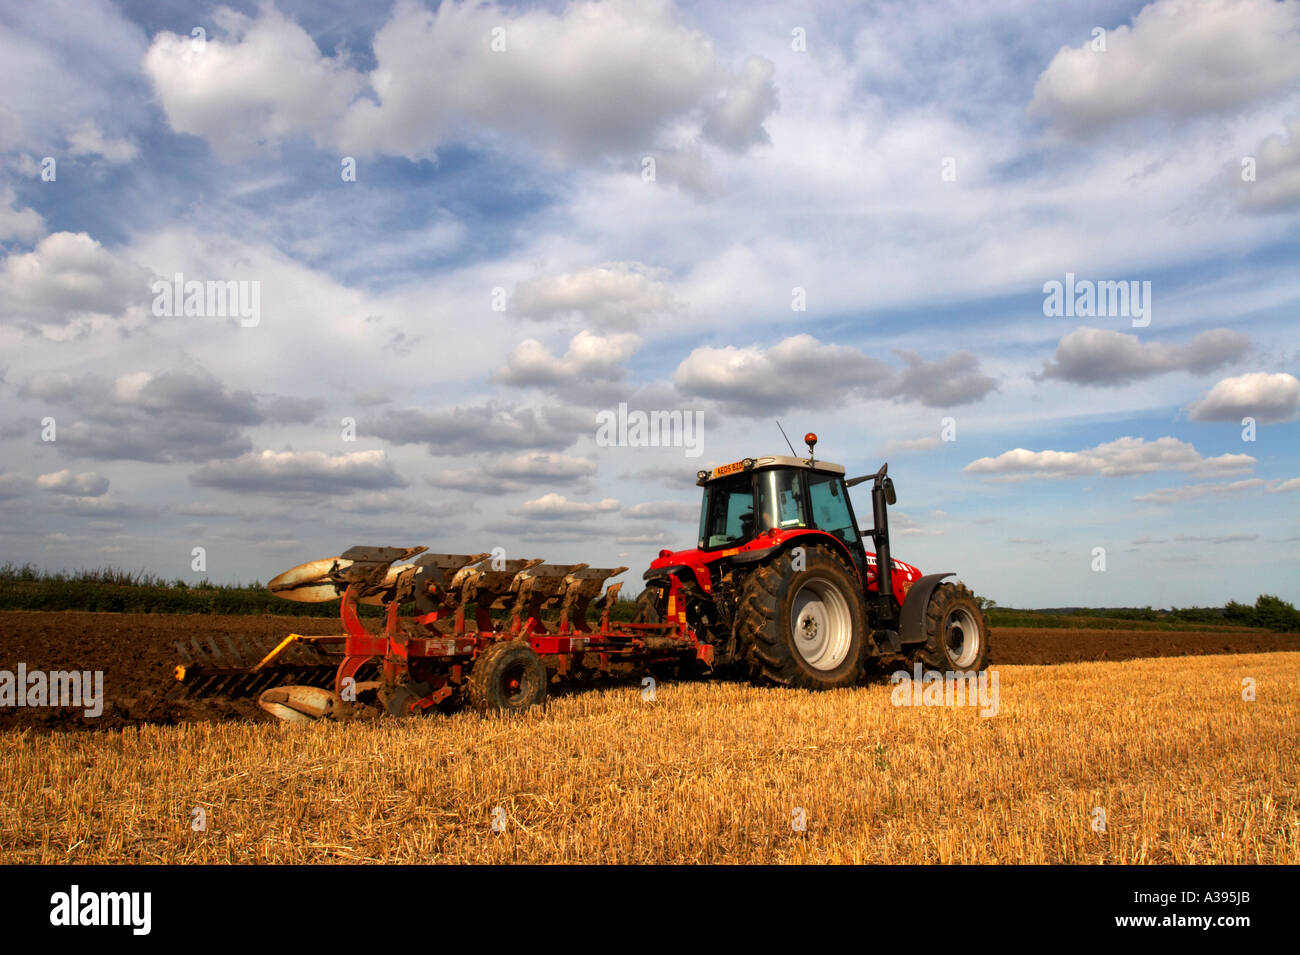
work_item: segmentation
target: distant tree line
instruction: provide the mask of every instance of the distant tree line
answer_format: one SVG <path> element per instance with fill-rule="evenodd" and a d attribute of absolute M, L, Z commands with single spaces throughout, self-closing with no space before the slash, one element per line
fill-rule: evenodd
<path fill-rule="evenodd" d="M 1063 615 L 1079 618 L 1103 618 L 1107 620 L 1127 620 L 1148 622 L 1179 623 L 1230 624 L 1236 626 L 1261 628 L 1276 632 L 1293 633 L 1300 632 L 1300 612 L 1292 604 L 1273 595 L 1259 595 L 1254 606 L 1232 601 L 1221 607 L 1194 607 L 1159 610 L 1149 606 L 1142 608 L 1090 608 L 1076 607 L 1029 610 L 1015 610 L 998 606 L 995 601 L 983 597 L 977 599 L 992 621 L 1001 619 L 1002 625 L 1018 625 L 1012 620 L 1026 614 Z"/>
<path fill-rule="evenodd" d="M 1300 612 L 1292 604 L 1272 595 L 1260 595 L 1253 606 L 1230 601 L 1223 609 L 1224 619 L 1233 622 L 1240 622 L 1244 625 L 1264 628 L 1277 632 L 1300 633 Z"/>

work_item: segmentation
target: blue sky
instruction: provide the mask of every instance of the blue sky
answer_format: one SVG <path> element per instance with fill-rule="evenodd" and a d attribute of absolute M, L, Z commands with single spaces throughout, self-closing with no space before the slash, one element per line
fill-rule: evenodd
<path fill-rule="evenodd" d="M 0 559 L 64 568 L 110 564 L 186 579 L 256 580 L 359 542 L 642 567 L 662 548 L 694 544 L 698 467 L 784 449 L 774 418 L 793 436 L 818 431 L 820 453 L 860 474 L 888 460 L 897 484 L 895 554 L 927 571 L 951 570 L 998 603 L 1023 606 L 1215 604 L 1267 592 L 1300 601 L 1300 335 L 1300 2 L 982 3 L 752 5 L 603 2 L 581 4 L 71 3 L 0 5 Z M 595 415 L 619 406 L 701 415 L 702 455 L 677 447 L 601 447 Z M 157 313 L 155 283 L 178 274 L 198 283 L 257 283 L 257 319 Z M 1044 285 L 1067 277 L 1150 288 L 1149 314 L 1045 315 Z"/>

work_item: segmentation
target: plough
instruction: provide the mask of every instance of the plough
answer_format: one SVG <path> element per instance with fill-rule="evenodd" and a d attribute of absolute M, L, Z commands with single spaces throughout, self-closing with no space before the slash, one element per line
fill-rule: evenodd
<path fill-rule="evenodd" d="M 550 681 L 590 672 L 628 672 L 644 664 L 711 659 L 711 647 L 698 641 L 684 622 L 611 623 L 610 614 L 623 584 L 605 582 L 628 568 L 593 568 L 585 564 L 549 565 L 538 559 L 504 559 L 485 554 L 427 554 L 426 548 L 353 547 L 338 557 L 309 562 L 272 579 L 267 588 L 282 598 L 302 602 L 339 601 L 344 634 L 319 636 L 289 635 L 267 651 L 238 638 L 176 644 L 182 660 L 175 676 L 188 696 L 258 696 L 260 707 L 290 722 L 340 716 L 381 708 L 395 715 L 414 714 L 466 700 L 481 710 L 521 710 L 543 701 Z M 360 604 L 383 606 L 382 630 L 368 628 L 357 610 Z M 594 624 L 588 619 L 593 608 L 600 613 Z"/>

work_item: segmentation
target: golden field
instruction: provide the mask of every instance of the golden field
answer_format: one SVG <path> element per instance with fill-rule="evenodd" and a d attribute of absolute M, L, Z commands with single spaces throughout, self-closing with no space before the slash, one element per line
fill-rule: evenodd
<path fill-rule="evenodd" d="M 519 720 L 483 719 L 471 713 L 404 721 L 298 726 L 236 722 L 134 727 L 104 732 L 48 733 L 14 730 L 0 736 L 0 862 L 61 863 L 513 862 L 734 863 L 1299 863 L 1300 859 L 1300 653 L 1286 652 L 999 668 L 1000 713 L 983 719 L 974 708 L 894 707 L 888 683 L 821 694 L 714 683 L 660 684 L 655 702 L 644 702 L 638 685 L 553 697 L 545 711 Z M 1256 701 L 1241 699 L 1245 677 L 1256 680 Z M 191 828 L 195 807 L 206 812 L 206 832 Z M 1105 809 L 1106 831 L 1093 831 L 1093 811 Z M 806 831 L 795 831 L 796 808 L 802 810 Z"/>

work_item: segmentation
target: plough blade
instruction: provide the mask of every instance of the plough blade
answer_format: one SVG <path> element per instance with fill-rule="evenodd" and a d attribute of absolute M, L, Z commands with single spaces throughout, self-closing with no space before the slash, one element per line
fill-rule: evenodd
<path fill-rule="evenodd" d="M 626 571 L 628 567 L 608 568 L 588 568 L 573 572 L 565 578 L 563 595 L 560 602 L 561 621 L 570 625 L 576 630 L 583 632 L 589 630 L 586 621 L 588 609 L 593 600 L 600 597 L 605 581 Z M 614 585 L 611 589 L 616 597 L 620 585 Z"/>
<path fill-rule="evenodd" d="M 553 607 L 559 602 L 569 576 L 586 568 L 587 564 L 561 565 L 542 564 L 520 572 L 511 584 L 511 590 L 515 596 L 511 617 L 511 629 L 517 631 L 522 621 L 530 619 L 539 620 L 545 610 Z"/>
<path fill-rule="evenodd" d="M 340 701 L 337 695 L 329 690 L 313 686 L 298 685 L 277 687 L 267 690 L 259 696 L 258 705 L 265 711 L 285 722 L 309 722 L 333 716 Z"/>
<path fill-rule="evenodd" d="M 453 607 L 457 601 L 452 590 L 452 582 L 465 569 L 479 563 L 489 557 L 488 553 L 468 555 L 426 553 L 413 561 L 414 573 L 411 579 L 412 594 L 417 612 L 423 614 Z"/>
<path fill-rule="evenodd" d="M 346 585 L 337 583 L 334 575 L 349 563 L 340 557 L 331 557 L 307 562 L 277 576 L 268 583 L 268 589 L 277 596 L 296 602 L 326 602 L 339 598 Z"/>
<path fill-rule="evenodd" d="M 351 583 L 357 585 L 360 603 L 380 605 L 392 597 L 405 577 L 409 577 L 413 567 L 409 565 L 398 567 L 390 566 L 426 551 L 424 547 L 407 548 L 358 546 L 349 549 L 342 555 L 307 562 L 279 575 L 268 583 L 268 590 L 282 598 L 298 602 L 327 602 L 339 598 Z"/>

